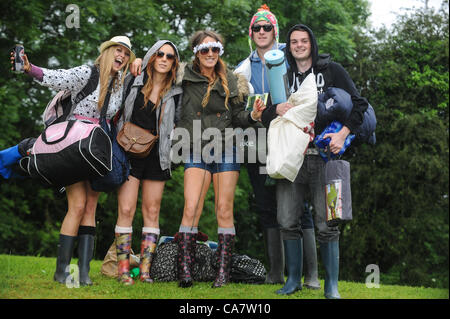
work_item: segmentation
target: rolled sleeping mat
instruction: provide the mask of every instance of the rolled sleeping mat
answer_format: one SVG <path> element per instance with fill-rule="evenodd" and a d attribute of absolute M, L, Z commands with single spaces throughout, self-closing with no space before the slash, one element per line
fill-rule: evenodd
<path fill-rule="evenodd" d="M 277 104 L 282 103 L 287 101 L 288 97 L 287 88 L 288 90 L 287 79 L 287 70 L 285 62 L 285 56 L 283 51 L 276 49 L 278 50 L 271 50 L 265 53 L 264 57 L 268 75 L 272 104 Z"/>

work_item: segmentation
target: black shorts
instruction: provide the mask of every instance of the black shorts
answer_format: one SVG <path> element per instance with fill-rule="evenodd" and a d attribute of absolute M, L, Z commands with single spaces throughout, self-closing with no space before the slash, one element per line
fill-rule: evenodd
<path fill-rule="evenodd" d="M 171 178 L 169 169 L 163 170 L 161 169 L 159 157 L 159 143 L 156 143 L 148 156 L 144 158 L 140 159 L 130 158 L 130 167 L 131 165 L 130 175 L 140 180 L 149 180 L 166 181 Z"/>

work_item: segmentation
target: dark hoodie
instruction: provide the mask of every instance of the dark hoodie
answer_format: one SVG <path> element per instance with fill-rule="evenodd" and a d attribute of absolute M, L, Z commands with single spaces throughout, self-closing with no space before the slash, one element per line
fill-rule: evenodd
<path fill-rule="evenodd" d="M 292 92 L 296 91 L 308 74 L 314 71 L 319 94 L 323 92 L 329 87 L 337 87 L 343 89 L 351 95 L 353 104 L 353 108 L 347 121 L 343 124 L 353 131 L 361 125 L 363 119 L 363 115 L 369 105 L 365 98 L 361 97 L 347 71 L 338 63 L 331 61 L 331 54 L 319 54 L 317 42 L 315 37 L 311 29 L 305 25 L 301 24 L 297 24 L 290 29 L 287 36 L 286 47 L 285 52 L 287 61 L 289 65 L 288 74 L 289 85 Z M 304 73 L 298 72 L 297 65 L 290 51 L 290 37 L 293 31 L 306 31 L 309 35 L 311 45 L 312 67 Z M 271 120 L 277 117 L 276 110 L 276 105 L 268 107 L 263 113 L 262 121 L 266 127 L 269 127 Z M 316 121 L 315 126 L 315 134 L 319 135 L 325 127 Z"/>

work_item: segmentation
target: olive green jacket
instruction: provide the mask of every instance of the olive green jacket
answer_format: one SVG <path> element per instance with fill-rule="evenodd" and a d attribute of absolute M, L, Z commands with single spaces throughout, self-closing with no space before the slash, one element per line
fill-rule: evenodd
<path fill-rule="evenodd" d="M 223 148 L 230 137 L 224 133 L 226 128 L 234 129 L 240 127 L 244 128 L 257 123 L 249 117 L 250 111 L 245 111 L 245 105 L 244 101 L 248 93 L 248 85 L 245 79 L 239 79 L 231 70 L 227 70 L 227 74 L 228 86 L 230 93 L 228 101 L 228 108 L 225 107 L 225 99 L 226 95 L 223 87 L 221 81 L 217 81 L 210 94 L 209 103 L 203 108 L 201 104 L 208 87 L 208 79 L 204 76 L 194 71 L 192 63 L 180 65 L 182 79 L 183 97 L 182 102 L 181 117 L 177 127 L 184 128 L 189 132 L 191 150 L 194 144 L 204 146 L 217 138 L 213 136 L 209 136 L 208 132 L 202 137 L 203 132 L 209 128 L 218 128 L 221 133 Z M 193 127 L 199 123 L 201 124 L 201 131 Z"/>

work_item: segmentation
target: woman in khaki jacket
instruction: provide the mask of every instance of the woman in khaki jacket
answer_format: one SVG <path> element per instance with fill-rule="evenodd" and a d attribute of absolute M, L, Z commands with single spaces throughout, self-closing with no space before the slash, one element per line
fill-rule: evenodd
<path fill-rule="evenodd" d="M 183 94 L 181 118 L 178 127 L 189 132 L 189 145 L 183 148 L 183 159 L 185 163 L 184 188 L 185 204 L 178 236 L 178 275 L 180 287 L 188 287 L 192 285 L 192 265 L 196 242 L 199 220 L 202 212 L 205 196 L 212 180 L 214 185 L 215 199 L 215 208 L 218 225 L 218 248 L 215 256 L 219 266 L 218 272 L 213 287 L 220 287 L 226 284 L 229 280 L 231 264 L 231 252 L 235 237 L 235 231 L 233 217 L 233 205 L 235 189 L 238 181 L 240 165 L 236 155 L 236 148 L 229 143 L 233 137 L 226 134 L 226 129 L 249 126 L 260 119 L 263 107 L 260 100 L 256 101 L 252 112 L 245 110 L 242 95 L 238 88 L 238 79 L 226 66 L 220 57 L 223 53 L 223 38 L 218 34 L 211 31 L 197 31 L 191 39 L 191 48 L 195 55 L 193 61 L 185 66 L 182 80 Z"/>

